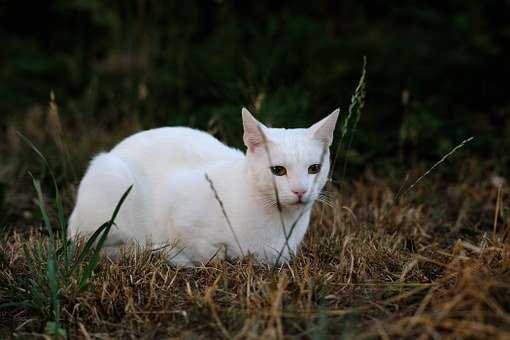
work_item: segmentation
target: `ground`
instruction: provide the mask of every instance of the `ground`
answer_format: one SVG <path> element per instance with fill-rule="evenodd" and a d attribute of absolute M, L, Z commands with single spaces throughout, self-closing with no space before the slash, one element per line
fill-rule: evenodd
<path fill-rule="evenodd" d="M 44 227 L 20 228 L 24 217 L 19 217 L 18 226 L 7 229 L 0 244 L 0 304 L 5 304 L 0 311 L 0 334 L 20 338 L 55 333 L 70 335 L 74 338 L 159 338 L 168 336 L 182 338 L 357 338 L 510 338 L 510 264 L 508 187 L 504 180 L 477 159 L 441 165 L 454 171 L 434 171 L 409 191 L 404 190 L 412 180 L 398 182 L 368 170 L 352 179 L 330 184 L 327 203 L 315 207 L 311 226 L 300 252 L 290 264 L 275 268 L 257 265 L 250 259 L 212 262 L 195 269 L 175 268 L 165 261 L 164 253 L 132 248 L 128 249 L 117 263 L 102 256 L 87 286 L 80 289 L 79 275 L 64 275 L 63 259 L 56 254 L 60 277 L 53 301 L 51 283 L 47 282 L 47 232 Z M 27 210 L 35 214 L 37 209 L 33 200 L 36 194 L 27 193 Z M 408 170 L 410 180 L 425 172 L 426 166 Z M 54 328 L 54 301 L 58 302 L 58 327 Z M 71 194 L 64 193 L 65 206 L 72 206 Z"/>

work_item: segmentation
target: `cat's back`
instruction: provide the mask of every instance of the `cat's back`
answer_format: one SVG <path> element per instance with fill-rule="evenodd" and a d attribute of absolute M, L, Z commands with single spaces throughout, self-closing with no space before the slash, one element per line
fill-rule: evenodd
<path fill-rule="evenodd" d="M 125 139 L 112 149 L 111 153 L 125 160 L 141 164 L 146 164 L 152 167 L 158 166 L 190 166 L 218 161 L 241 159 L 245 156 L 241 151 L 229 147 L 225 145 L 208 133 L 195 129 L 184 127 L 165 127 L 143 131 L 135 134 Z"/>

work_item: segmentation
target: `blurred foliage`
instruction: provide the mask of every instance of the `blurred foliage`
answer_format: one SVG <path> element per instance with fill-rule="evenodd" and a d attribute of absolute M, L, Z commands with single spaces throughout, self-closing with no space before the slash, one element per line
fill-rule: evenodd
<path fill-rule="evenodd" d="M 5 213 L 4 209 L 5 205 L 6 193 L 6 186 L 4 183 L 0 182 L 0 229 L 3 225 L 3 222 Z M 1 228 L 0 230 L 1 232 Z"/>
<path fill-rule="evenodd" d="M 213 1 L 150 1 L 53 0 L 26 3 L 9 1 L 0 3 L 0 63 L 0 124 L 20 118 L 33 104 L 47 104 L 50 91 L 55 92 L 62 117 L 76 122 L 99 124 L 113 130 L 124 117 L 135 116 L 144 128 L 168 124 L 184 124 L 214 131 L 228 142 L 239 145 L 240 107 L 244 105 L 256 111 L 261 119 L 273 125 L 295 127 L 310 124 L 339 106 L 346 113 L 350 98 L 360 75 L 363 56 L 367 55 L 367 104 L 349 157 L 356 165 L 414 161 L 418 159 L 436 159 L 468 136 L 478 136 L 468 150 L 484 157 L 502 160 L 510 146 L 508 86 L 510 41 L 510 3 L 506 1 L 444 1 L 431 4 L 415 1 L 389 3 L 385 1 Z M 27 18 L 27 10 L 35 14 Z"/>

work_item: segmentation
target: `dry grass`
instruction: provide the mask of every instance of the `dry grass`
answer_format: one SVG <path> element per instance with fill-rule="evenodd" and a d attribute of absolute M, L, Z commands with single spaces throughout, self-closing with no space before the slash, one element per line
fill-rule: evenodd
<path fill-rule="evenodd" d="M 167 263 L 164 249 L 159 253 L 130 246 L 115 263 L 104 256 L 87 288 L 81 290 L 77 274 L 59 278 L 58 302 L 61 327 L 73 338 L 214 338 L 383 338 L 510 338 L 510 225 L 509 186 L 486 162 L 466 159 L 456 164 L 442 164 L 443 168 L 456 170 L 429 174 L 409 191 L 390 175 L 377 175 L 368 170 L 349 183 L 329 185 L 327 204 L 314 207 L 312 223 L 302 248 L 290 264 L 277 268 L 258 266 L 251 260 L 213 262 L 196 269 L 175 268 Z M 0 141 L 0 155 L 10 162 L 0 162 L 0 181 L 7 183 L 3 208 L 4 224 L 11 226 L 0 234 L 0 307 L 0 336 L 25 338 L 47 336 L 46 328 L 52 316 L 46 270 L 46 261 L 48 233 L 41 226 L 33 191 L 26 179 L 27 164 L 35 163 L 32 154 L 24 153 L 13 127 L 9 126 L 6 138 Z M 38 145 L 54 145 L 44 153 L 52 156 L 66 211 L 71 210 L 77 180 L 74 166 L 86 164 L 88 155 L 108 146 L 139 128 L 136 119 L 125 123 L 114 133 L 59 120 L 57 108 L 50 103 L 47 117 L 37 109 L 30 111 L 17 127 Z M 416 168 L 409 171 L 411 179 L 420 177 L 427 168 Z M 19 306 L 19 302 L 30 302 L 35 308 Z M 38 126 L 26 125 L 38 120 Z M 40 178 L 50 177 L 37 172 Z"/>
<path fill-rule="evenodd" d="M 394 197 L 399 187 L 368 172 L 353 183 L 340 189 L 330 187 L 331 206 L 316 206 L 313 222 L 303 247 L 291 264 L 277 269 L 257 266 L 251 260 L 214 262 L 197 269 L 183 269 L 169 266 L 163 254 L 130 247 L 116 264 L 104 257 L 87 291 L 80 292 L 75 278 L 61 288 L 61 317 L 69 335 L 84 338 L 159 338 L 164 336 L 210 338 L 283 338 L 294 337 L 325 338 L 342 336 L 348 338 L 510 338 L 510 247 L 508 243 L 510 224 L 507 186 L 496 187 L 493 180 L 476 176 L 479 165 L 469 163 L 457 173 L 462 182 L 448 184 L 439 177 L 429 178 L 395 203 Z M 24 233 L 11 231 L 0 245 L 0 303 L 10 302 L 16 296 L 22 295 L 29 279 L 39 277 L 32 271 L 26 251 L 37 256 L 35 249 L 44 246 L 45 235 L 38 228 Z M 23 337 L 44 332 L 45 318 L 41 313 L 21 308 L 9 308 L 0 311 L 0 328 L 3 334 Z"/>

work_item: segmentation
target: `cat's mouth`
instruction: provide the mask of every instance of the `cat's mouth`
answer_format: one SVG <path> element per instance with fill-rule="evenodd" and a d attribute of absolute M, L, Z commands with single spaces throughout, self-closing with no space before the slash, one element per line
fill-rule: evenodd
<path fill-rule="evenodd" d="M 309 202 L 307 201 L 305 201 L 300 199 L 296 201 L 295 202 L 290 204 L 292 206 L 300 206 L 305 205 Z"/>

